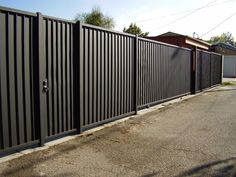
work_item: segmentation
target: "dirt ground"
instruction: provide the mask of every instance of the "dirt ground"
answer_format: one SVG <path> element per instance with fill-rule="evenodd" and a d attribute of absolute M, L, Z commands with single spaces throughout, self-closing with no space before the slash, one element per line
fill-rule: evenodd
<path fill-rule="evenodd" d="M 215 90 L 206 92 L 190 99 L 136 117 L 102 130 L 83 136 L 48 149 L 23 156 L 17 159 L 0 164 L 0 176 L 19 177 L 39 176 L 62 177 L 81 176 L 90 177 L 110 177 L 115 176 L 130 177 L 147 177 L 160 176 L 167 177 L 171 176 L 180 177 L 192 176 L 196 177 L 204 176 L 217 177 L 226 176 L 233 177 L 236 173 L 236 86 L 219 87 Z"/>

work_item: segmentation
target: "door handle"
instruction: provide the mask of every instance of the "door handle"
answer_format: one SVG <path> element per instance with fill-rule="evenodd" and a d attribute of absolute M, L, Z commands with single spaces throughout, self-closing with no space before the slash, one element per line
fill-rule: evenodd
<path fill-rule="evenodd" d="M 48 82 L 46 78 L 44 81 L 43 79 L 43 92 L 45 93 L 49 91 Z"/>

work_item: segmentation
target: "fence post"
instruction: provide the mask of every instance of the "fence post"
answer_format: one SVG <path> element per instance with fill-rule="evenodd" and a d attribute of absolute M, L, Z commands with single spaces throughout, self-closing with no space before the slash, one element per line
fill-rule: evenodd
<path fill-rule="evenodd" d="M 135 86 L 135 114 L 138 114 L 138 98 L 139 100 L 138 91 L 138 61 L 139 57 L 138 52 L 138 39 L 139 41 L 138 35 L 136 35 L 135 40 L 135 55 L 134 59 L 135 75 L 135 83 L 134 88 Z"/>
<path fill-rule="evenodd" d="M 194 94 L 196 93 L 196 77 L 197 71 L 196 73 L 197 65 L 197 48 L 195 48 L 192 50 L 192 54 L 191 58 L 192 60 L 191 64 L 192 62 L 191 67 L 191 93 Z"/>
<path fill-rule="evenodd" d="M 41 13 L 37 13 L 37 50 L 37 61 L 35 67 L 37 67 L 37 81 L 36 79 L 37 85 L 37 96 L 38 100 L 37 100 L 39 104 L 38 105 L 36 104 L 37 108 L 39 106 L 36 113 L 39 119 L 39 131 L 40 133 L 39 138 L 40 142 L 40 146 L 43 146 L 45 142 L 45 132 L 46 134 L 45 126 L 46 110 L 47 112 L 46 105 L 46 93 L 43 93 L 43 83 L 42 83 L 46 76 L 45 69 L 45 59 L 44 54 L 43 27 L 43 17 Z"/>
<path fill-rule="evenodd" d="M 83 64 L 80 63 L 83 61 L 82 50 L 83 49 L 82 46 L 82 25 L 80 21 L 77 21 L 74 26 L 73 33 L 73 47 L 74 55 L 73 53 L 74 59 L 73 57 L 74 63 L 73 69 L 74 73 L 74 81 L 75 79 L 74 86 L 74 91 L 75 95 L 74 102 L 74 112 L 75 122 L 77 130 L 78 135 L 79 134 L 82 132 L 83 116 L 83 102 L 81 102 L 83 99 L 83 94 L 82 90 L 83 82 Z"/>

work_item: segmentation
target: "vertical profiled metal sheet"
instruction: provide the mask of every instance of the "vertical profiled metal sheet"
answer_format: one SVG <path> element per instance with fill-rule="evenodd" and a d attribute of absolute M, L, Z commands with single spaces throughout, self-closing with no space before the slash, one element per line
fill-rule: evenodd
<path fill-rule="evenodd" d="M 36 136 L 36 122 L 34 114 L 34 95 L 33 88 L 34 84 L 33 73 L 33 60 L 34 62 L 33 43 L 35 41 L 34 34 L 34 30 L 35 16 L 27 14 L 24 14 L 12 11 L 2 10 L 0 8 L 0 149 L 5 149 L 19 145 L 31 142 L 37 139 Z"/>
<path fill-rule="evenodd" d="M 135 44 L 134 43 L 135 38 L 134 36 L 121 34 L 88 25 L 83 25 L 82 32 L 83 49 L 81 50 L 83 58 L 81 58 L 83 65 L 82 69 L 83 69 L 82 85 L 80 85 L 82 91 L 81 95 L 83 104 L 82 109 L 82 129 L 86 129 L 93 126 L 104 123 L 129 114 L 133 114 L 135 109 L 134 106 L 134 51 Z"/>
<path fill-rule="evenodd" d="M 60 134 L 68 131 L 75 130 L 73 111 L 73 53 L 72 47 L 73 39 L 73 23 L 68 22 L 61 20 L 55 19 L 48 17 L 44 17 L 44 44 L 45 48 L 46 78 L 48 82 L 49 91 L 47 93 L 47 116 L 45 120 L 46 131 L 46 135 L 49 136 Z"/>
<path fill-rule="evenodd" d="M 186 49 L 181 48 L 168 45 L 145 39 L 139 38 L 138 47 L 138 96 L 138 107 L 141 108 L 160 102 L 167 99 L 175 97 L 181 95 L 190 93 L 191 85 L 191 51 Z"/>
<path fill-rule="evenodd" d="M 205 51 L 197 50 L 197 68 L 196 73 L 197 77 L 196 84 L 197 91 L 211 87 L 211 53 Z"/>
<path fill-rule="evenodd" d="M 218 85 L 216 84 L 221 84 L 222 78 L 222 56 L 220 55 L 215 53 L 211 53 L 211 79 L 212 83 L 211 81 L 211 86 Z"/>

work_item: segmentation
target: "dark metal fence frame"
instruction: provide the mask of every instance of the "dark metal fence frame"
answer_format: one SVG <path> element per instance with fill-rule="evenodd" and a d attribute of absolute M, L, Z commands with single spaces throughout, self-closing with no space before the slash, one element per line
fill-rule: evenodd
<path fill-rule="evenodd" d="M 197 87 L 197 73 L 201 72 L 197 66 L 198 56 L 198 52 L 208 53 L 218 59 L 210 59 L 210 68 L 209 72 L 210 84 L 206 87 L 209 88 L 221 83 L 221 78 L 219 78 L 222 72 L 222 56 L 218 54 L 197 50 L 192 50 L 139 37 L 131 34 L 123 33 L 77 22 L 46 16 L 39 13 L 36 14 L 8 8 L 0 7 L 0 13 L 13 14 L 15 19 L 18 16 L 26 16 L 32 19 L 31 29 L 32 36 L 32 40 L 29 47 L 32 50 L 30 58 L 32 65 L 32 73 L 28 73 L 33 77 L 33 84 L 32 88 L 33 96 L 33 115 L 35 120 L 33 129 L 36 138 L 23 143 L 19 143 L 19 134 L 16 138 L 19 144 L 14 144 L 5 145 L 4 140 L 9 137 L 5 137 L 4 131 L 11 133 L 10 129 L 3 130 L 2 127 L 7 126 L 1 117 L 0 118 L 0 156 L 9 152 L 34 146 L 43 146 L 45 142 L 70 134 L 78 134 L 86 130 L 96 126 L 132 115 L 137 114 L 138 110 L 164 102 L 190 93 L 194 94 L 200 91 Z M 104 50 L 104 55 L 112 55 L 104 60 L 109 61 L 115 59 L 122 63 L 115 71 L 111 71 L 112 67 L 107 69 L 116 74 L 121 73 L 122 77 L 119 82 L 125 83 L 122 78 L 127 82 L 126 76 L 130 82 L 129 85 L 130 92 L 124 92 L 129 97 L 125 104 L 128 106 L 123 113 L 116 115 L 112 113 L 113 107 L 111 110 L 111 117 L 105 118 L 97 118 L 89 124 L 85 125 L 83 121 L 85 116 L 83 112 L 83 105 L 88 103 L 83 101 L 92 97 L 88 94 L 84 95 L 83 86 L 84 88 L 84 71 L 91 72 L 96 75 L 96 71 L 94 71 L 95 65 L 90 63 L 92 67 L 87 71 L 83 63 L 84 57 L 83 52 L 93 52 L 95 44 L 91 47 L 85 49 L 83 41 L 85 37 L 83 33 L 84 28 L 92 29 L 107 36 L 108 36 L 107 48 L 110 47 L 108 53 Z M 69 32 L 72 38 L 70 46 L 62 45 L 67 47 L 72 53 L 66 57 L 62 54 L 63 60 L 69 60 L 73 63 L 71 68 L 73 84 L 72 86 L 73 96 L 73 100 L 71 106 L 73 111 L 71 120 L 74 126 L 54 134 L 46 135 L 50 128 L 49 125 L 46 126 L 47 113 L 48 107 L 46 107 L 47 101 L 47 81 L 45 67 L 46 67 L 45 40 L 44 36 L 47 31 L 44 31 L 44 19 L 49 19 L 61 25 L 60 30 L 56 30 L 57 35 L 60 37 L 56 40 L 57 45 L 61 45 L 57 40 L 65 40 L 63 36 L 63 27 L 62 23 L 68 23 L 72 25 L 71 31 Z M 139 83 L 148 78 L 140 77 L 141 67 L 143 61 L 146 68 L 152 67 L 149 73 L 153 80 L 158 80 L 159 75 L 154 72 L 160 67 L 165 67 L 154 62 L 159 58 L 163 59 L 163 54 L 168 62 L 165 69 L 172 70 L 169 66 L 173 59 L 169 55 L 172 49 L 183 54 L 187 59 L 184 64 L 179 66 L 178 72 L 186 71 L 185 77 L 189 79 L 187 85 L 177 94 L 170 96 L 167 94 L 157 99 L 149 95 L 152 101 L 146 100 L 145 104 L 139 104 Z M 1 116 L 6 116 L 3 112 L 5 104 L 1 101 L 8 101 L 2 92 L 2 83 L 4 79 L 2 77 L 4 73 L 0 70 L 0 117 Z M 160 48 L 160 54 L 153 49 L 158 46 L 163 47 L 163 52 Z M 142 51 L 140 47 L 140 41 L 145 41 L 148 45 L 143 46 Z M 65 88 L 66 78 L 57 76 L 56 80 L 62 79 Z M 144 57 L 139 53 L 146 49 L 148 55 Z M 111 94 L 105 97 L 104 100 L 108 105 L 107 101 L 112 96 L 113 90 Z M 7 58 L 0 53 L 0 63 L 2 63 L 3 58 Z M 155 84 L 157 86 L 164 84 L 165 80 Z M 113 101 L 113 106 L 115 110 L 118 102 Z M 2 44 L 0 51 L 5 50 L 6 47 Z M 105 74 L 110 74 L 105 72 L 104 76 L 105 83 L 108 84 Z M 150 88 L 154 94 L 156 94 L 155 88 Z M 13 44 L 16 46 L 11 50 L 16 50 L 18 44 Z M 179 88 L 178 84 L 174 84 L 174 88 Z M 127 55 L 127 45 L 130 48 Z M 145 90 L 145 95 L 148 95 L 148 90 Z M 126 89 L 124 84 L 121 89 Z M 96 85 L 92 84 L 94 90 Z M 122 70 L 118 70 L 121 65 Z M 8 23 L 8 17 L 5 22 Z M 1 28 L 10 28 L 2 26 Z M 24 25 L 22 29 L 24 33 Z M 23 40 L 22 45 L 25 45 Z M 107 67 L 112 66 L 107 64 Z M 58 65 L 59 69 L 62 66 Z M 62 86 L 59 83 L 58 87 Z M 17 31 L 16 26 L 14 30 Z M 101 70 L 105 68 L 98 68 Z M 129 74 L 125 73 L 127 70 Z M 109 77 L 111 81 L 111 76 L 107 76 Z M 17 19 L 13 22 L 16 23 Z M 116 44 L 117 40 L 119 45 Z M 146 60 L 148 64 L 145 64 Z M 68 68 L 65 70 L 68 72 Z M 214 84 L 212 81 L 214 78 Z"/>
<path fill-rule="evenodd" d="M 200 92 L 218 85 L 222 82 L 222 55 L 217 53 L 206 51 L 198 49 L 195 49 L 194 51 L 196 59 L 196 65 L 195 71 L 196 69 L 195 77 L 196 79 L 194 84 L 195 86 L 195 92 Z M 219 60 L 220 57 L 220 63 L 217 68 L 220 74 L 218 75 L 217 76 L 218 72 L 215 72 L 215 67 L 213 71 L 213 68 L 211 67 L 214 67 L 216 63 L 217 62 L 218 62 L 216 58 L 214 57 L 218 57 Z M 205 60 L 208 59 L 209 61 L 209 69 L 203 68 L 203 66 L 208 66 L 203 64 L 203 60 Z M 204 58 L 203 54 L 204 55 L 208 55 L 208 58 Z M 215 77 L 216 78 L 218 82 L 215 81 Z M 198 64 L 199 67 L 197 67 Z M 208 84 L 206 83 L 207 81 L 208 83 Z"/>
<path fill-rule="evenodd" d="M 191 93 L 191 80 L 192 70 L 191 72 L 192 59 L 191 55 L 192 51 L 191 49 L 181 47 L 148 39 L 142 38 L 138 38 L 138 42 L 140 43 L 138 50 L 141 50 L 142 45 L 141 44 L 143 42 L 150 44 L 146 46 L 144 44 L 144 50 L 148 50 L 148 51 L 144 58 L 146 57 L 148 59 L 146 69 L 148 70 L 150 69 L 152 77 L 153 82 L 158 82 L 153 85 L 156 85 L 156 89 L 161 87 L 166 84 L 167 81 L 173 86 L 161 88 L 164 93 L 158 93 L 149 95 L 149 93 L 146 89 L 139 85 L 136 86 L 145 93 L 143 97 L 146 101 L 146 103 L 138 103 L 138 110 L 148 107 L 165 102 L 169 100 L 177 98 Z M 186 74 L 189 80 L 189 81 L 185 80 L 180 77 L 176 81 L 169 77 L 165 77 L 161 79 L 158 75 L 164 74 L 169 72 L 173 72 L 176 68 L 176 65 L 171 67 L 170 65 L 175 59 L 179 60 L 178 64 L 183 66 L 182 70 L 189 72 L 190 73 Z M 142 52 L 136 56 L 138 62 L 140 66 L 137 66 L 138 74 L 142 73 L 141 69 L 143 57 L 142 58 Z M 167 89 L 173 87 L 174 86 L 176 90 L 178 89 L 184 89 L 184 92 L 171 95 L 172 96 L 166 96 L 171 93 Z M 187 63 L 180 64 L 184 58 L 179 57 L 178 54 L 185 51 L 185 58 L 187 53 L 188 56 L 187 59 Z M 177 86 L 177 82 L 186 82 L 187 84 L 186 88 L 181 88 L 183 85 Z M 156 64 L 157 66 L 157 60 L 164 60 L 158 64 L 162 66 L 158 68 L 153 68 Z M 142 77 L 138 75 L 138 84 L 143 84 Z M 153 52 L 153 47 L 159 46 L 159 52 Z M 156 96 L 158 95 L 160 98 L 153 99 L 154 94 Z M 151 97 L 153 101 L 149 101 Z M 163 71 L 160 69 L 164 67 Z M 154 73 L 158 71 L 160 73 Z M 155 92 L 152 88 L 151 90 Z M 189 66 L 186 65 L 189 64 Z M 148 77 L 143 80 L 148 78 Z"/>

